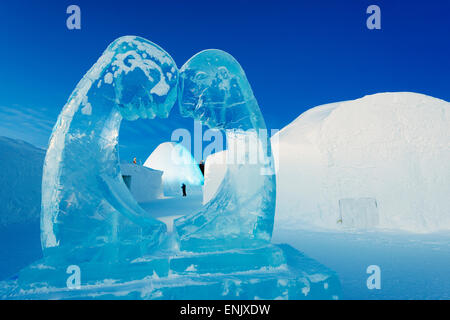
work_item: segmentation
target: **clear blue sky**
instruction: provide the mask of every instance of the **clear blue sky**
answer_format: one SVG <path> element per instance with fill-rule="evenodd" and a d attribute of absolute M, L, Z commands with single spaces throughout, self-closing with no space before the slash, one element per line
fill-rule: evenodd
<path fill-rule="evenodd" d="M 117 37 L 125 35 L 138 35 L 157 43 L 172 55 L 179 67 L 196 52 L 209 48 L 219 48 L 232 54 L 242 65 L 252 86 L 269 128 L 282 128 L 307 109 L 325 103 L 358 98 L 368 94 L 390 91 L 414 91 L 450 101 L 450 0 L 407 1 L 403 0 L 325 0 L 217 1 L 213 0 L 103 1 L 1 1 L 0 9 L 0 134 L 24 139 L 45 148 L 54 121 L 77 83 L 110 43 Z M 157 124 L 142 120 L 123 124 L 120 140 L 122 159 L 127 160 L 135 155 L 142 160 L 160 143 L 168 140 L 173 129 L 182 126 L 192 126 L 192 121 L 181 120 L 175 113 L 172 118 Z M 74 31 L 66 29 L 66 7 L 71 4 L 80 5 L 82 14 L 82 29 Z M 373 3 L 381 7 L 382 30 L 367 30 L 366 25 L 366 8 Z"/>

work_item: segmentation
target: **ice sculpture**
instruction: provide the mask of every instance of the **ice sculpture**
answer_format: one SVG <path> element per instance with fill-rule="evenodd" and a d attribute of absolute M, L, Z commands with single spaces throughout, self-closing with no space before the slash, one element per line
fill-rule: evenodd
<path fill-rule="evenodd" d="M 42 198 L 41 229 L 44 258 L 21 270 L 18 275 L 5 282 L 0 282 L 0 297 L 4 299 L 75 299 L 79 298 L 114 299 L 319 299 L 339 298 L 340 290 L 339 280 L 333 272 L 287 245 L 270 244 L 275 208 L 275 178 L 271 170 L 270 142 L 257 131 L 265 128 L 264 121 L 243 70 L 233 57 L 222 51 L 208 50 L 195 55 L 181 70 L 182 81 L 178 83 L 179 74 L 176 65 L 167 53 L 149 41 L 136 37 L 122 37 L 111 44 L 99 60 L 80 82 L 64 107 L 55 126 L 45 160 Z M 215 196 L 199 213 L 176 220 L 176 233 L 167 233 L 165 225 L 150 217 L 134 200 L 121 177 L 117 149 L 118 131 L 122 119 L 167 117 L 177 97 L 177 89 L 182 114 L 198 119 L 211 127 L 227 130 L 229 154 L 235 151 L 233 142 L 249 139 L 261 147 L 263 156 L 256 165 L 246 161 L 229 164 L 224 181 Z M 79 270 L 80 288 L 71 288 L 68 270 Z M 251 151 L 243 153 L 244 161 L 251 157 Z"/>
<path fill-rule="evenodd" d="M 225 129 L 229 154 L 237 155 L 235 147 L 243 144 L 235 141 L 243 141 L 248 145 L 253 144 L 263 149 L 259 154 L 266 158 L 256 159 L 256 163 L 251 163 L 252 151 L 256 152 L 250 146 L 244 150 L 243 161 L 236 159 L 230 159 L 226 176 L 214 198 L 198 213 L 175 220 L 175 228 L 180 240 L 181 249 L 190 250 L 209 250 L 252 247 L 260 246 L 270 242 L 273 227 L 275 207 L 275 175 L 267 168 L 271 163 L 270 141 L 260 136 L 261 130 L 266 128 L 262 115 L 249 83 L 241 66 L 231 55 L 219 50 L 205 50 L 192 57 L 180 70 L 179 100 L 181 114 L 198 120 L 212 128 Z"/>
<path fill-rule="evenodd" d="M 178 71 L 176 65 L 170 56 L 158 46 L 144 39 L 136 37 L 122 37 L 112 43 L 79 83 L 61 112 L 53 131 L 49 144 L 44 166 L 42 194 L 41 233 L 44 254 L 50 248 L 58 248 L 65 251 L 89 244 L 90 247 L 108 244 L 146 248 L 158 244 L 166 226 L 153 218 L 144 218 L 145 214 L 127 190 L 121 176 L 118 158 L 118 134 L 122 118 L 129 120 L 144 118 L 167 117 L 176 100 L 177 94 Z"/>

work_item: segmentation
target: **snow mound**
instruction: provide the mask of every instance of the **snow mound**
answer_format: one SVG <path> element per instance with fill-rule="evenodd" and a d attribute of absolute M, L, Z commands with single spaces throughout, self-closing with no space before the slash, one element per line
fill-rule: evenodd
<path fill-rule="evenodd" d="M 41 189 L 42 171 L 45 154 L 44 150 L 37 148 L 26 142 L 5 137 L 0 137 L 0 166 L 3 168 L 0 171 L 0 228 L 11 224 L 32 223 L 39 222 L 41 198 Z"/>
<path fill-rule="evenodd" d="M 278 133 L 277 139 L 273 139 L 273 149 L 278 170 L 277 177 L 277 194 L 276 225 L 289 228 L 311 226 L 325 228 L 374 228 L 397 229 L 416 232 L 427 232 L 450 229 L 450 103 L 424 95 L 413 93 L 382 93 L 355 100 L 330 104 L 310 109 Z"/>
<path fill-rule="evenodd" d="M 189 151 L 180 144 L 170 142 L 166 142 L 159 145 L 145 161 L 144 166 L 153 169 L 163 171 L 162 180 L 165 195 L 177 194 L 181 194 L 181 184 L 184 183 L 188 186 L 201 188 L 203 184 L 203 176 L 198 165 Z"/>

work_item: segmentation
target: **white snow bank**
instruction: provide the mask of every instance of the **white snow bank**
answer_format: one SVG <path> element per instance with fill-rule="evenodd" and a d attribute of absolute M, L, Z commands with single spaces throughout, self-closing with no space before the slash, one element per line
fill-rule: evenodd
<path fill-rule="evenodd" d="M 203 184 L 203 176 L 198 165 L 189 151 L 180 144 L 178 144 L 171 142 L 166 142 L 159 145 L 145 161 L 144 166 L 150 168 L 163 171 L 162 181 L 165 195 L 177 194 L 181 194 L 181 184 L 183 183 L 190 187 L 189 190 L 191 190 L 198 186 L 199 190 Z"/>
<path fill-rule="evenodd" d="M 12 224 L 25 223 L 38 223 L 40 215 L 41 189 L 42 170 L 45 155 L 45 151 L 23 141 L 4 137 L 0 137 L 0 227 Z"/>
<path fill-rule="evenodd" d="M 146 202 L 151 201 L 155 199 L 163 198 L 163 194 L 162 177 L 163 172 L 161 171 L 134 164 L 120 164 L 121 172 L 125 182 L 133 196 L 137 202 Z"/>
<path fill-rule="evenodd" d="M 295 229 L 299 228 L 360 229 L 393 229 L 417 232 L 430 232 L 450 229 L 450 103 L 424 95 L 413 93 L 382 93 L 355 100 L 324 105 L 308 110 L 278 133 L 277 139 L 272 139 L 272 146 L 277 167 L 277 204 L 275 220 L 276 227 Z M 211 178 L 205 169 L 205 194 L 213 194 L 220 183 L 220 175 Z"/>

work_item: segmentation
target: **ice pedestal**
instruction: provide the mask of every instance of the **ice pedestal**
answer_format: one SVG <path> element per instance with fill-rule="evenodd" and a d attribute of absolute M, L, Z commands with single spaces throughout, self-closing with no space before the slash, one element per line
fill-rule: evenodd
<path fill-rule="evenodd" d="M 16 278 L 0 285 L 1 298 L 72 299 L 132 298 L 153 299 L 263 299 L 338 298 L 339 282 L 333 272 L 289 247 L 271 244 L 275 207 L 275 178 L 269 139 L 260 131 L 265 129 L 264 120 L 243 70 L 233 57 L 219 50 L 206 50 L 196 55 L 185 64 L 179 73 L 174 62 L 165 51 L 145 39 L 134 37 L 123 37 L 111 44 L 99 60 L 80 82 L 61 113 L 54 128 L 45 160 L 42 197 L 41 230 L 44 258 L 21 271 Z M 249 146 L 229 165 L 224 181 L 211 201 L 198 212 L 175 220 L 175 233 L 167 233 L 166 225 L 148 216 L 132 197 L 121 176 L 117 150 L 119 126 L 122 119 L 167 117 L 178 95 L 182 114 L 227 132 L 229 151 L 235 151 L 233 141 L 250 140 Z M 70 265 L 79 270 L 80 288 L 74 289 L 67 285 Z M 255 164 L 251 161 L 255 147 L 258 157 Z"/>
<path fill-rule="evenodd" d="M 178 252 L 167 253 L 159 252 L 153 256 L 143 257 L 132 262 L 122 263 L 87 262 L 79 264 L 81 272 L 81 287 L 77 289 L 68 289 L 65 282 L 69 275 L 66 272 L 69 261 L 56 267 L 50 262 L 40 261 L 25 269 L 20 273 L 14 288 L 1 298 L 18 299 L 194 299 L 338 299 L 340 294 L 340 285 L 337 276 L 330 270 L 292 248 L 286 245 L 271 245 L 262 248 L 212 253 L 200 253 Z"/>

